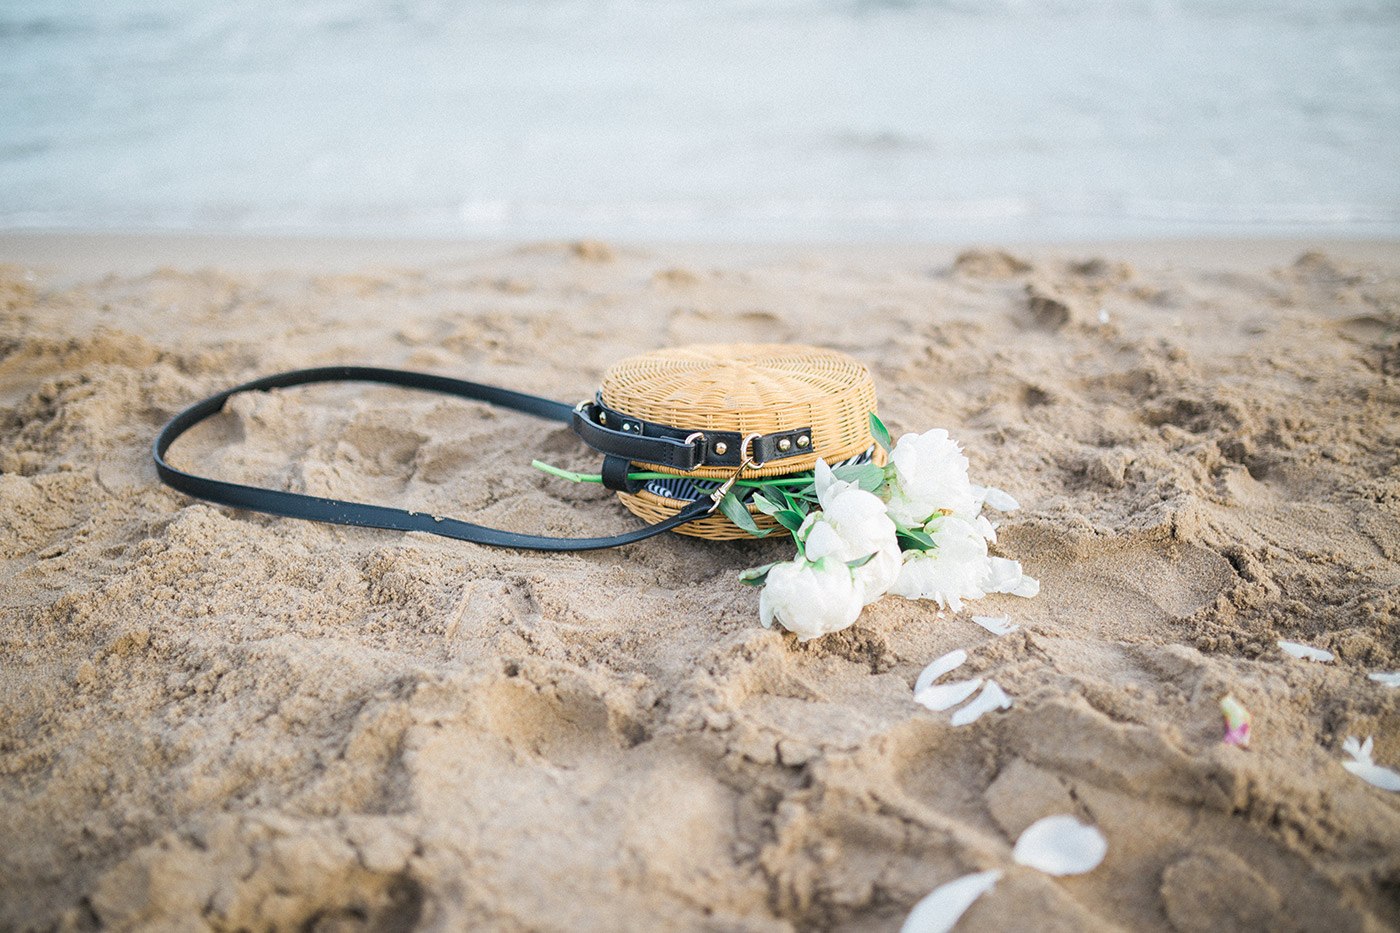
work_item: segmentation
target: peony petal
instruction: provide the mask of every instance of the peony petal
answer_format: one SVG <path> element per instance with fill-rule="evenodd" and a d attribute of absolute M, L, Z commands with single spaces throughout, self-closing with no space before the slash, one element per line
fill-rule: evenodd
<path fill-rule="evenodd" d="M 1055 876 L 1085 874 L 1097 867 L 1106 855 L 1107 841 L 1097 828 L 1082 824 L 1072 815 L 1057 815 L 1041 819 L 1025 829 L 1013 848 L 1013 859 L 1018 863 Z"/>
<path fill-rule="evenodd" d="M 816 562 L 827 556 L 839 555 L 843 548 L 845 542 L 833 526 L 819 517 L 809 530 L 803 544 L 803 555 L 808 561 Z"/>
<path fill-rule="evenodd" d="M 1006 709 L 1012 705 L 1012 699 L 993 681 L 988 681 L 981 693 L 971 703 L 954 713 L 951 719 L 951 725 L 956 727 L 974 723 L 985 713 L 997 709 Z"/>
<path fill-rule="evenodd" d="M 1343 743 L 1343 750 L 1357 761 L 1371 762 L 1372 737 L 1368 736 L 1364 744 L 1352 736 L 1347 736 Z"/>
<path fill-rule="evenodd" d="M 1025 575 L 1019 562 L 1009 559 L 989 556 L 984 558 L 985 570 L 982 587 L 988 593 L 1004 593 L 1029 598 L 1035 596 L 1039 591 L 1039 582 Z"/>
<path fill-rule="evenodd" d="M 1321 662 L 1330 662 L 1336 657 L 1332 652 L 1292 641 L 1280 640 L 1276 643 L 1283 651 L 1297 658 Z"/>
<path fill-rule="evenodd" d="M 1004 491 L 995 487 L 983 487 L 984 499 L 984 505 L 1000 512 L 1011 512 L 1020 508 L 1019 504 L 1016 499 Z M 973 487 L 976 492 L 977 487 Z"/>
<path fill-rule="evenodd" d="M 1400 775 L 1388 768 L 1375 764 L 1372 759 L 1373 738 L 1369 736 L 1364 742 L 1359 742 L 1354 736 L 1348 736 L 1343 742 L 1343 750 L 1353 758 L 1353 762 L 1344 762 L 1343 766 L 1352 773 L 1375 786 L 1388 791 L 1400 791 Z"/>
<path fill-rule="evenodd" d="M 901 928 L 899 933 L 947 933 L 952 930 L 962 916 L 981 895 L 991 890 L 1003 874 L 1001 870 L 991 870 L 964 876 L 939 887 L 918 902 L 910 912 Z"/>
<path fill-rule="evenodd" d="M 1024 598 L 1032 598 L 1039 594 L 1040 588 L 1039 581 L 1035 578 L 1023 575 L 1021 579 L 1021 583 L 1014 589 L 1010 590 L 1009 594 Z"/>
<path fill-rule="evenodd" d="M 1219 705 L 1226 722 L 1226 730 L 1222 741 L 1226 744 L 1248 748 L 1252 718 L 1248 710 L 1237 700 L 1232 696 L 1228 695 L 1221 700 Z"/>
<path fill-rule="evenodd" d="M 1367 782 L 1381 789 L 1394 792 L 1400 792 L 1400 773 L 1376 764 L 1367 762 L 1344 762 L 1343 766 L 1350 772 Z"/>
<path fill-rule="evenodd" d="M 1008 617 L 1004 616 L 999 617 L 981 616 L 974 615 L 971 620 L 996 636 L 1005 635 L 1016 630 L 1020 627 L 1009 623 Z"/>
<path fill-rule="evenodd" d="M 918 676 L 914 685 L 914 694 L 919 693 L 943 675 L 952 671 L 966 662 L 968 655 L 963 649 L 957 649 L 942 656 L 926 666 Z"/>
<path fill-rule="evenodd" d="M 946 684 L 932 685 L 915 694 L 914 700 L 929 709 L 935 711 L 943 711 L 962 702 L 974 693 L 985 682 L 980 678 Z"/>
<path fill-rule="evenodd" d="M 818 458 L 814 467 L 814 484 L 819 500 L 836 481 L 833 472 L 824 459 Z"/>
<path fill-rule="evenodd" d="M 1400 688 L 1400 672 L 1375 672 L 1368 675 L 1369 679 L 1390 688 Z"/>

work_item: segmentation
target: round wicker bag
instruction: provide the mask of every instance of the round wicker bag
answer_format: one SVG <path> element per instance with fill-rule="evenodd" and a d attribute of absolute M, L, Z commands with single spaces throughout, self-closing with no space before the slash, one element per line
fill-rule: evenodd
<path fill-rule="evenodd" d="M 606 371 L 598 395 L 599 406 L 632 419 L 623 428 L 670 428 L 676 436 L 740 437 L 741 449 L 730 454 L 750 463 L 742 469 L 744 478 L 790 475 L 813 469 L 818 456 L 831 465 L 884 458 L 870 432 L 869 415 L 876 412 L 876 393 L 870 373 L 862 363 L 842 353 L 812 346 L 771 344 L 709 344 L 663 349 L 620 361 Z M 676 479 L 651 479 L 635 491 L 618 493 L 625 507 L 649 522 L 661 521 L 736 474 L 735 465 L 702 465 L 686 470 L 664 464 L 637 462 L 639 470 L 672 474 Z M 681 533 L 713 539 L 748 538 L 748 534 L 718 512 L 675 529 Z M 783 452 L 759 463 L 751 437 L 777 438 L 766 450 Z M 776 527 L 776 522 L 749 503 L 748 509 L 761 529 Z M 711 448 L 725 454 L 725 441 L 711 441 Z"/>
<path fill-rule="evenodd" d="M 870 418 L 877 405 L 871 376 L 862 364 L 842 354 L 813 346 L 741 345 L 694 346 L 663 350 L 625 360 L 609 368 L 595 397 L 572 406 L 514 390 L 428 373 L 365 366 L 339 365 L 274 373 L 224 390 L 192 404 L 173 416 L 155 437 L 152 454 L 160 480 L 188 495 L 235 508 L 342 525 L 429 533 L 488 546 L 548 551 L 587 551 L 626 545 L 672 530 L 712 539 L 741 538 L 748 533 L 724 516 L 724 508 L 743 520 L 731 503 L 740 501 L 761 528 L 777 525 L 750 503 L 754 490 L 743 479 L 806 473 L 820 456 L 833 466 L 884 457 L 870 434 Z M 304 385 L 358 381 L 445 394 L 568 424 L 583 442 L 604 455 L 600 479 L 605 487 L 619 491 L 626 507 L 649 522 L 645 527 L 607 536 L 562 537 L 490 527 L 433 513 L 232 482 L 179 469 L 166 460 L 172 445 L 188 430 L 223 411 L 228 400 L 241 393 L 270 392 Z"/>

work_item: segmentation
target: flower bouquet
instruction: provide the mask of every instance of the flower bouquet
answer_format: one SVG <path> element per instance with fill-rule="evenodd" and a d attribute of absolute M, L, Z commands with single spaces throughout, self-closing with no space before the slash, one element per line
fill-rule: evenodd
<path fill-rule="evenodd" d="M 872 436 L 889 454 L 886 466 L 868 463 L 831 467 L 819 459 L 810 477 L 792 477 L 760 484 L 751 501 L 790 532 L 799 550 L 794 559 L 747 570 L 740 576 L 744 583 L 762 586 L 759 617 L 766 628 L 775 621 L 805 640 L 850 627 L 865 607 L 887 594 L 935 601 L 940 607 L 957 613 L 965 601 L 997 592 L 1032 598 L 1039 590 L 1038 581 L 1024 574 L 1018 562 L 988 554 L 988 544 L 996 540 L 995 525 L 981 514 L 984 506 L 1003 512 L 1019 507 L 1014 499 L 999 489 L 974 485 L 968 477 L 968 460 L 945 429 L 904 435 L 893 445 L 888 430 L 873 413 L 869 415 Z M 741 504 L 724 501 L 720 508 L 743 528 L 748 515 Z"/>

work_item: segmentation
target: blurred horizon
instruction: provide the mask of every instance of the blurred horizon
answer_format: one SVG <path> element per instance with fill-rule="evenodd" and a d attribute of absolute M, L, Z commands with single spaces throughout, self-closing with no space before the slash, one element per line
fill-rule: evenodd
<path fill-rule="evenodd" d="M 1104 0 L 1096 3 L 825 0 L 516 0 L 510 3 L 331 0 L 198 5 L 182 0 L 119 0 L 90 8 L 49 0 L 0 5 L 0 230 L 692 240 L 853 241 L 1054 240 L 1232 236 L 1400 238 L 1400 3 L 1377 0 Z"/>

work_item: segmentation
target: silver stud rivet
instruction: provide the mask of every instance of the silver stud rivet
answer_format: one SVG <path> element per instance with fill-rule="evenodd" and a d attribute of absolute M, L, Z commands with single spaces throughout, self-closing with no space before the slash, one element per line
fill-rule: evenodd
<path fill-rule="evenodd" d="M 798 436 L 797 442 L 797 446 L 804 449 L 810 445 L 810 439 L 807 435 Z"/>
<path fill-rule="evenodd" d="M 632 424 L 624 422 L 621 429 L 625 432 L 630 432 L 632 429 Z"/>
<path fill-rule="evenodd" d="M 608 421 L 606 412 L 600 412 L 598 417 L 601 424 L 607 424 L 607 420 Z"/>
<path fill-rule="evenodd" d="M 723 442 L 717 442 L 714 448 L 716 455 L 723 455 L 727 453 L 728 449 L 727 443 Z"/>
<path fill-rule="evenodd" d="M 778 450 L 784 452 L 789 451 L 793 443 L 787 438 L 781 438 L 778 443 Z"/>

